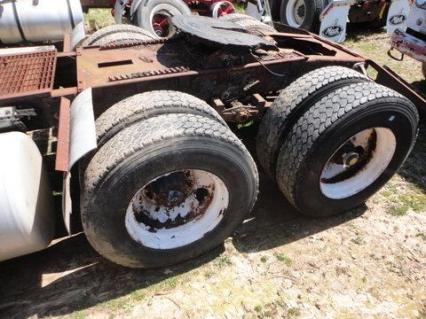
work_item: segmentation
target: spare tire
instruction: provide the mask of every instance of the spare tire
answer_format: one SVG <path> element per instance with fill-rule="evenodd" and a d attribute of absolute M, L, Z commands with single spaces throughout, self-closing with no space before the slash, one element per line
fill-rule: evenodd
<path fill-rule="evenodd" d="M 145 1 L 141 3 L 136 12 L 134 18 L 134 23 L 140 27 L 148 31 L 153 36 L 157 38 L 162 38 L 169 37 L 173 32 L 173 27 L 170 23 L 170 17 L 178 15 L 190 15 L 191 11 L 187 4 L 181 0 L 151 0 L 149 1 Z"/>

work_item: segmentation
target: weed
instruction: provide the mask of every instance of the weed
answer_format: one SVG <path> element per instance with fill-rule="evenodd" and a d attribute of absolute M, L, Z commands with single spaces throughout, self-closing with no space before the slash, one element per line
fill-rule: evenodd
<path fill-rule="evenodd" d="M 397 195 L 396 197 L 392 199 L 392 205 L 387 211 L 390 215 L 397 216 L 402 216 L 406 214 L 410 210 L 417 212 L 423 211 L 426 207 L 426 196 L 425 194 L 413 192 Z"/>
<path fill-rule="evenodd" d="M 289 318 L 293 318 L 298 317 L 301 315 L 300 310 L 297 308 L 290 308 L 287 313 Z"/>
<path fill-rule="evenodd" d="M 259 305 L 258 305 L 254 307 L 254 310 L 259 313 L 262 311 L 262 307 Z"/>
<path fill-rule="evenodd" d="M 224 267 L 232 265 L 232 262 L 229 256 L 225 255 L 221 255 L 223 256 L 219 256 L 215 261 L 215 266 L 219 268 L 224 268 Z"/>
<path fill-rule="evenodd" d="M 283 262 L 286 266 L 290 266 L 292 265 L 292 261 L 290 257 L 289 257 L 283 253 L 276 253 L 274 254 L 278 261 Z"/>

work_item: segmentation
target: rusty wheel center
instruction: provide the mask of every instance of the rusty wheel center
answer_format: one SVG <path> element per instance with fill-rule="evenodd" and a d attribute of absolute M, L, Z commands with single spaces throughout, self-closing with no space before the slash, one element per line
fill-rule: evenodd
<path fill-rule="evenodd" d="M 204 236 L 205 232 L 219 223 L 228 204 L 229 195 L 226 187 L 222 180 L 209 172 L 198 170 L 183 170 L 162 175 L 150 182 L 135 194 L 126 212 L 126 227 L 131 237 L 149 247 L 154 248 L 165 245 L 171 248 L 179 247 L 180 243 L 197 240 Z"/>

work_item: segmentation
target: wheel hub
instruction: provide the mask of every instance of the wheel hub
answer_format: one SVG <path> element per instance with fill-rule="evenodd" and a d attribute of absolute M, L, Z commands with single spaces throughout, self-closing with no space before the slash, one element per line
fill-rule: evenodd
<path fill-rule="evenodd" d="M 230 14 L 235 12 L 235 9 L 232 3 L 228 1 L 217 1 L 219 2 L 215 2 L 211 7 L 212 16 L 213 18 L 217 18 L 225 15 Z"/>
<path fill-rule="evenodd" d="M 297 14 L 298 17 L 303 19 L 305 16 L 305 5 L 303 4 L 301 5 L 299 5 L 296 10 Z"/>
<path fill-rule="evenodd" d="M 169 26 L 170 28 L 169 21 L 169 16 L 166 14 L 162 13 L 158 13 L 153 16 L 152 21 L 152 25 L 155 33 L 160 37 L 167 37 L 169 33 Z"/>
<path fill-rule="evenodd" d="M 343 156 L 343 161 L 344 165 L 346 168 L 350 167 L 354 165 L 358 162 L 360 158 L 360 154 L 359 154 L 355 152 L 351 152 L 349 153 L 344 153 Z"/>
<path fill-rule="evenodd" d="M 305 0 L 290 0 L 287 5 L 286 10 L 286 18 L 289 25 L 295 27 L 300 27 L 304 22 L 306 15 L 306 7 Z"/>
<path fill-rule="evenodd" d="M 396 141 L 392 131 L 386 128 L 373 128 L 364 130 L 356 134 L 343 143 L 330 158 L 325 165 L 322 171 L 320 181 L 320 186 L 321 190 L 325 196 L 335 199 L 345 198 L 355 194 L 367 187 L 379 177 L 389 164 L 393 157 L 396 146 Z"/>
<path fill-rule="evenodd" d="M 136 193 L 132 200 L 126 213 L 126 227 L 129 234 L 133 239 L 151 248 L 166 247 L 173 248 L 178 247 L 184 243 L 191 242 L 200 238 L 213 227 L 219 223 L 228 204 L 228 192 L 223 182 L 216 176 L 208 172 L 197 170 L 183 170 L 162 175 L 149 183 Z"/>

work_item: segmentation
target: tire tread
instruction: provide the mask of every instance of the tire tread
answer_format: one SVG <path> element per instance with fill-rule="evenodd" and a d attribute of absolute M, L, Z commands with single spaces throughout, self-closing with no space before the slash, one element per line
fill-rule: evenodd
<path fill-rule="evenodd" d="M 340 85 L 369 80 L 366 76 L 352 69 L 346 67 L 336 66 L 330 66 L 317 69 L 307 73 L 297 79 L 284 89 L 280 93 L 262 119 L 257 136 L 256 148 L 258 160 L 262 167 L 269 176 L 273 178 L 275 175 L 275 166 L 281 142 L 285 140 L 286 134 L 301 115 L 311 105 L 322 95 Z"/>

